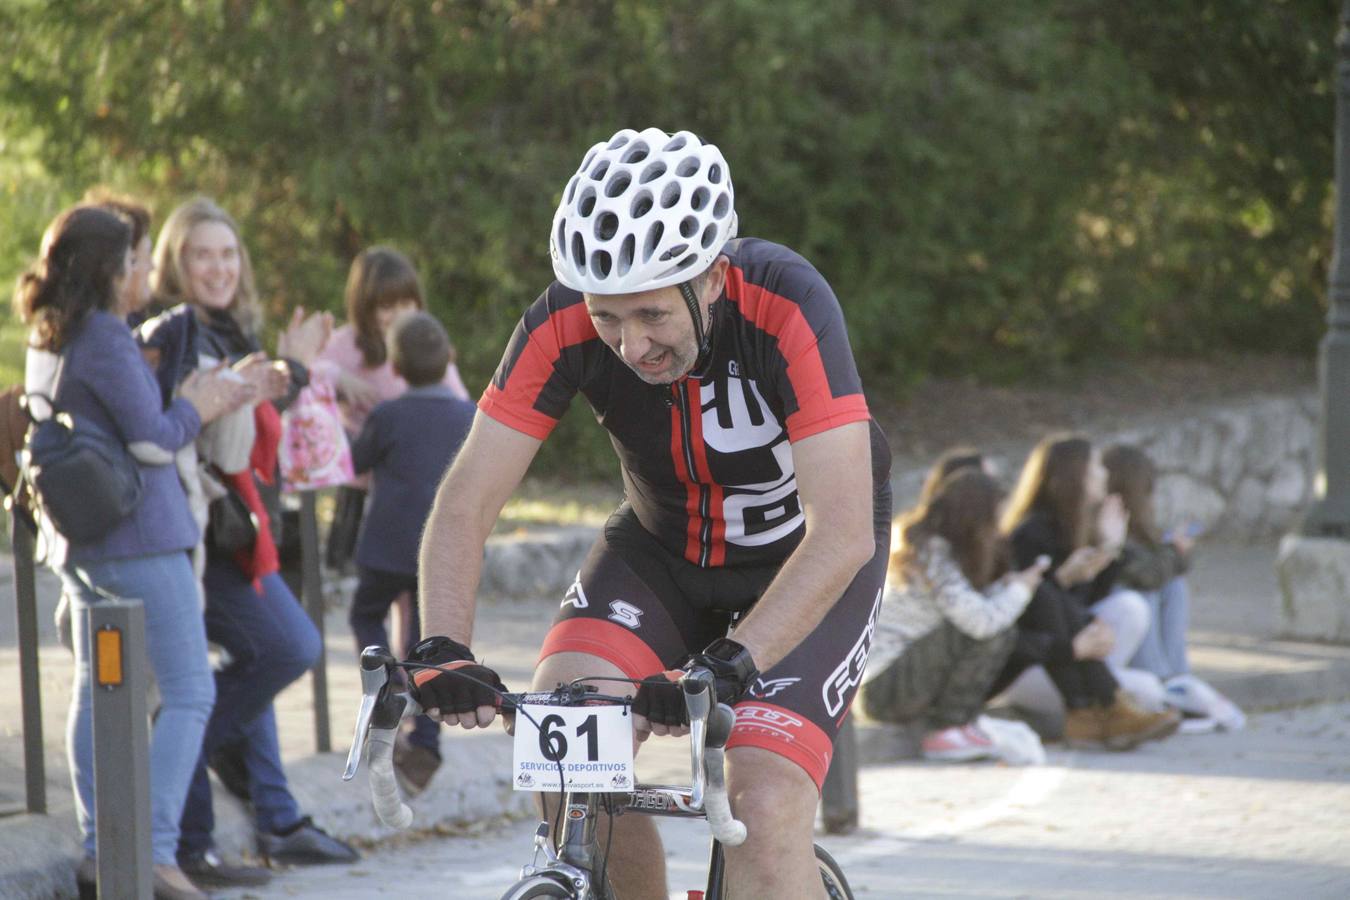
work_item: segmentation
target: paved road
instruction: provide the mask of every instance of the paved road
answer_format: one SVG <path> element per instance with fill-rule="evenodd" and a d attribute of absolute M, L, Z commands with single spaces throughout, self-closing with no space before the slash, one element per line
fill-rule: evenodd
<path fill-rule="evenodd" d="M 843 865 L 859 896 L 967 898 L 1350 897 L 1350 860 L 1344 851 L 1350 828 L 1350 702 L 1256 715 L 1242 734 L 1182 735 L 1129 754 L 1094 754 L 1053 751 L 1047 766 L 1021 769 L 992 765 L 943 766 L 915 762 L 867 768 L 862 771 L 863 828 L 852 836 L 822 839 Z M 395 891 L 401 898 L 496 898 L 528 855 L 532 822 L 493 825 L 478 835 L 427 838 L 371 853 L 359 865 L 281 873 L 269 888 L 218 896 L 231 898 L 353 900 Z M 699 886 L 706 841 L 694 823 L 662 822 L 669 849 L 673 898 Z M 645 761 L 644 777 L 666 777 L 680 766 L 678 746 Z"/>

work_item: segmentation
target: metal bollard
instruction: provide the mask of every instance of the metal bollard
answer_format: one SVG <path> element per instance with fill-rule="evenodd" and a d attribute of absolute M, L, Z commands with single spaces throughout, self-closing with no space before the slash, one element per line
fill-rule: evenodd
<path fill-rule="evenodd" d="M 859 806 L 857 786 L 858 764 L 858 750 L 856 733 L 851 711 L 836 737 L 833 759 L 822 787 L 822 821 L 825 831 L 830 834 L 847 834 L 856 829 L 859 819 Z"/>
<path fill-rule="evenodd" d="M 322 754 L 332 750 L 326 672 L 326 650 L 324 640 L 324 603 L 315 492 L 308 490 L 300 492 L 300 522 L 303 605 L 318 629 L 320 638 L 319 658 L 311 671 L 313 697 L 316 750 Z"/>
<path fill-rule="evenodd" d="M 26 519 L 11 508 L 9 521 L 13 557 L 22 718 L 24 767 L 26 786 L 26 804 L 28 813 L 47 813 L 41 703 L 34 551 L 35 535 Z"/>
<path fill-rule="evenodd" d="M 145 655 L 144 609 L 140 600 L 111 600 L 91 605 L 85 613 L 90 652 L 92 703 L 98 894 L 100 898 L 149 898 L 152 894 L 152 864 Z"/>

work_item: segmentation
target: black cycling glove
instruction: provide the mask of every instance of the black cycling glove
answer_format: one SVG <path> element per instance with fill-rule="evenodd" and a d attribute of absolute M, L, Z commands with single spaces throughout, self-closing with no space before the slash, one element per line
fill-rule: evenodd
<path fill-rule="evenodd" d="M 425 710 L 437 709 L 444 715 L 472 712 L 481 706 L 501 707 L 501 698 L 488 685 L 502 691 L 507 690 L 495 671 L 476 663 L 468 647 L 443 636 L 433 636 L 418 642 L 409 658 L 441 669 L 414 669 L 412 673 L 414 695 Z"/>
<path fill-rule="evenodd" d="M 634 700 L 633 713 L 646 717 L 650 722 L 673 727 L 688 725 L 688 713 L 682 690 L 676 682 L 685 672 L 694 667 L 706 668 L 713 673 L 717 702 L 733 705 L 746 694 L 759 673 L 748 650 L 737 642 L 728 638 L 721 638 L 708 645 L 703 652 L 686 657 L 679 669 L 660 673 L 643 681 Z"/>

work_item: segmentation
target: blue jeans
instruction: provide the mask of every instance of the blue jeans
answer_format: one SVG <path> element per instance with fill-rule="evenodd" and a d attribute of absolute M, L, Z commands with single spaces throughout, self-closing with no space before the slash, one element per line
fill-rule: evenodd
<path fill-rule="evenodd" d="M 183 813 L 179 854 L 198 854 L 210 848 L 214 821 L 207 764 L 213 752 L 226 745 L 243 742 L 258 829 L 268 831 L 282 830 L 299 822 L 302 816 L 285 780 L 272 706 L 275 696 L 315 665 L 321 648 L 317 629 L 278 573 L 260 578 L 261 594 L 238 566 L 229 561 L 209 560 L 205 574 L 207 635 L 230 655 L 230 663 L 216 674 L 217 701 L 203 738 L 200 756 Z"/>
<path fill-rule="evenodd" d="M 1190 672 L 1186 649 L 1186 640 L 1189 617 L 1189 588 L 1183 577 L 1177 577 L 1158 590 L 1144 595 L 1152 610 L 1151 623 L 1142 643 L 1129 666 L 1147 670 L 1164 680 Z"/>
<path fill-rule="evenodd" d="M 71 607 L 75 657 L 75 676 L 67 726 L 67 747 L 84 853 L 92 858 L 96 850 L 90 652 L 85 610 L 102 599 L 90 586 L 118 597 L 142 600 L 144 610 L 147 658 L 159 688 L 161 703 L 149 744 L 152 855 L 156 864 L 174 865 L 181 815 L 216 693 L 208 660 L 198 586 L 186 552 L 68 565 L 60 573 Z"/>

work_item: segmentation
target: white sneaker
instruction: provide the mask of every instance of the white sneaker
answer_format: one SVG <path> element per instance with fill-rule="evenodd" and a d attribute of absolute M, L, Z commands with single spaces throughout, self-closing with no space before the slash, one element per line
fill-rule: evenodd
<path fill-rule="evenodd" d="M 1187 717 L 1182 720 L 1178 728 L 1178 734 L 1198 734 L 1211 733 L 1219 730 L 1219 723 L 1215 718 L 1206 716 L 1204 717 Z"/>
<path fill-rule="evenodd" d="M 1230 731 L 1241 730 L 1245 725 L 1246 717 L 1234 703 L 1202 680 L 1188 673 L 1168 680 L 1165 685 L 1167 702 L 1188 715 L 1204 718 L 1212 718 L 1220 729 Z"/>

